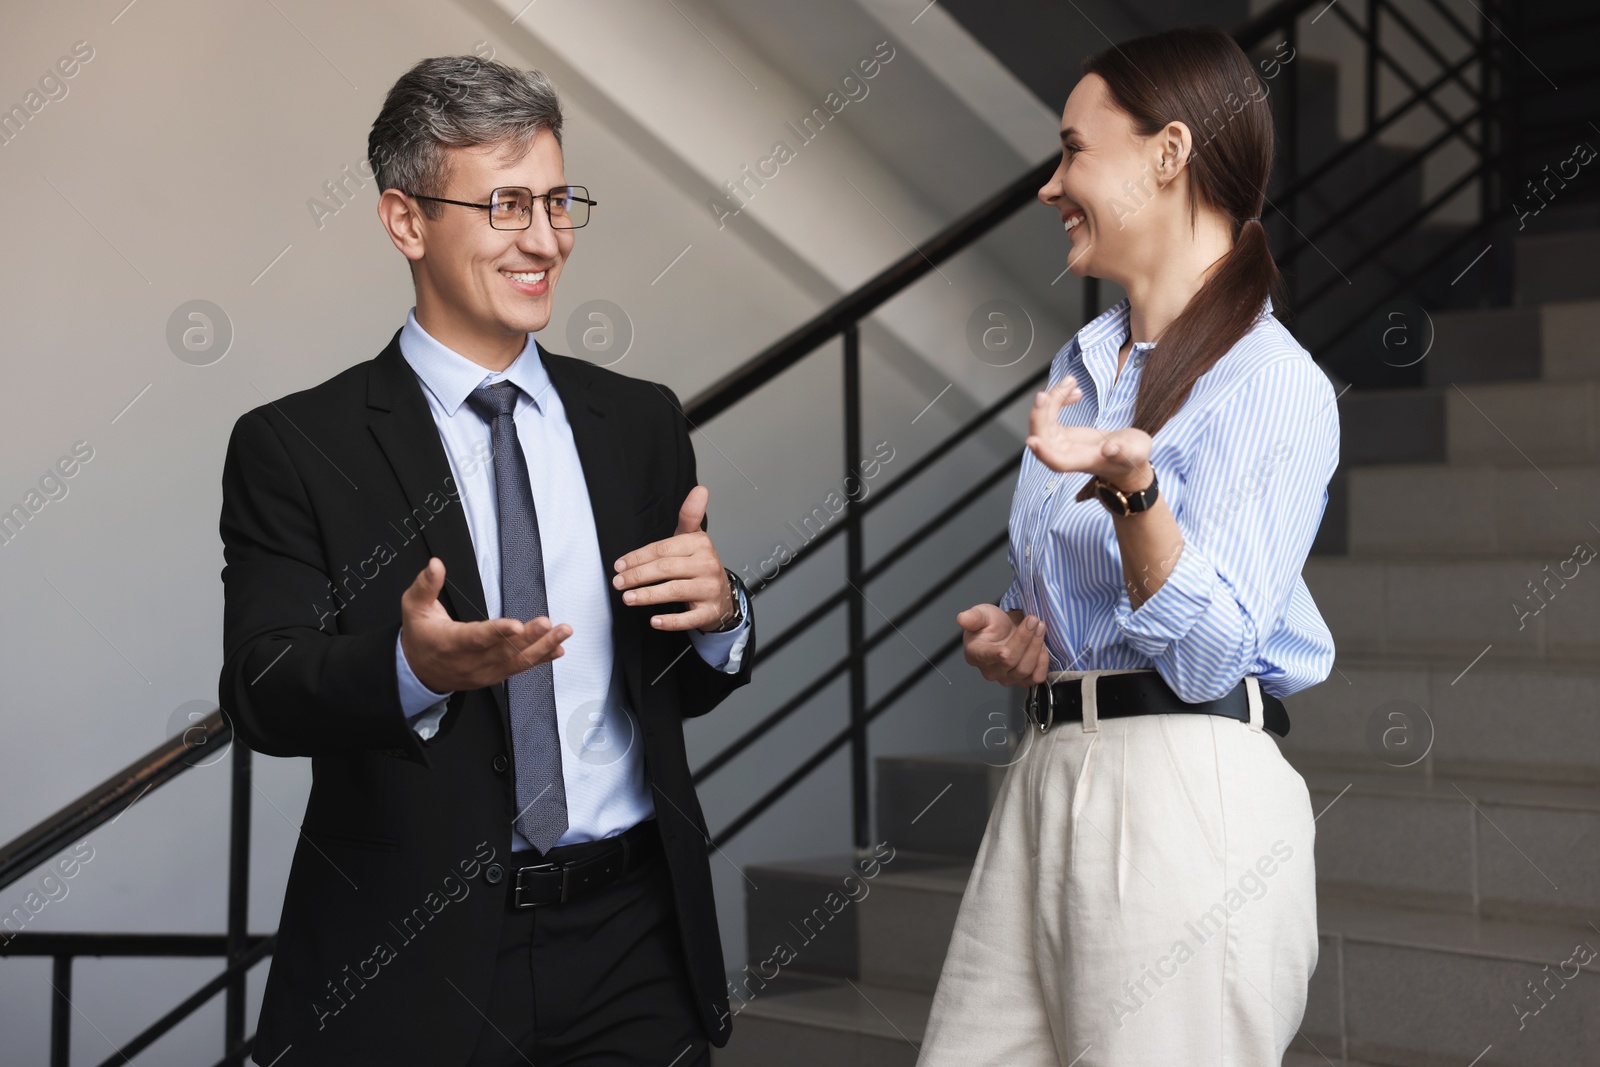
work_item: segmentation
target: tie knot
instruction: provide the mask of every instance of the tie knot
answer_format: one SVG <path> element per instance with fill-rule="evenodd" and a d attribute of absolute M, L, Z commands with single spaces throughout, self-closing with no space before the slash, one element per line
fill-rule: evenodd
<path fill-rule="evenodd" d="M 474 389 L 467 397 L 467 401 L 472 408 L 491 425 L 496 417 L 512 413 L 519 393 L 518 387 L 510 381 L 502 381 L 491 386 Z"/>

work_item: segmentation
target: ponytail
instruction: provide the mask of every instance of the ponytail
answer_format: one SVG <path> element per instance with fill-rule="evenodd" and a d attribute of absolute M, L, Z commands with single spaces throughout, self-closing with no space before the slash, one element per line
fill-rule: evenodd
<path fill-rule="evenodd" d="M 1259 219 L 1248 219 L 1241 225 L 1232 250 L 1165 330 L 1143 369 L 1132 425 L 1153 435 L 1181 408 L 1196 380 L 1214 366 L 1254 325 L 1270 295 L 1276 308 L 1287 308 L 1287 290 L 1269 247 L 1266 231 Z"/>

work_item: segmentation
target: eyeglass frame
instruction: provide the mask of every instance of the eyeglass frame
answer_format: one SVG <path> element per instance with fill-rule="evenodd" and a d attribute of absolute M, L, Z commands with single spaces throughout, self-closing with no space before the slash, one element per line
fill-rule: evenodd
<path fill-rule="evenodd" d="M 480 204 L 419 194 L 407 194 L 418 200 L 426 200 L 481 209 L 491 213 L 489 217 L 491 228 L 509 232 L 518 232 L 531 228 L 532 216 L 530 211 L 528 224 L 521 227 L 495 227 L 492 221 L 493 201 L 496 193 L 504 189 L 513 189 L 527 192 L 531 200 L 543 200 L 548 222 L 552 229 L 573 230 L 588 225 L 588 218 L 582 225 L 559 227 L 555 226 L 550 210 L 549 198 L 556 188 L 581 189 L 588 193 L 588 186 L 568 185 L 554 188 L 542 194 L 535 194 L 530 187 L 508 186 L 495 187 L 490 194 L 491 202 L 487 204 Z M 572 199 L 586 203 L 591 207 L 597 206 L 598 201 L 583 197 L 576 196 Z"/>

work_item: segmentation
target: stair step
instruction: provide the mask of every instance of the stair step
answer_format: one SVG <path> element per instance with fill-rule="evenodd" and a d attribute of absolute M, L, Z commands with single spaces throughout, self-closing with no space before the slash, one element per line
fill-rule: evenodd
<path fill-rule="evenodd" d="M 1312 773 L 1306 775 L 1318 821 L 1316 860 L 1320 894 L 1445 913 L 1541 923 L 1562 922 L 1575 926 L 1600 913 L 1600 786 L 1491 781 L 1466 778 L 1432 781 L 1420 775 Z M 931 992 L 935 987 L 970 872 L 970 865 L 882 873 L 859 910 L 860 978 L 878 984 Z"/>
<path fill-rule="evenodd" d="M 1341 438 L 1340 469 L 1372 464 L 1409 463 L 1443 463 L 1446 459 L 1446 396 L 1443 388 L 1398 388 L 1394 389 L 1350 389 L 1339 400 Z"/>
<path fill-rule="evenodd" d="M 1537 470 L 1540 464 L 1593 462 L 1600 459 L 1600 383 L 1590 380 L 1564 382 L 1541 381 L 1455 385 L 1445 389 L 1446 458 L 1452 462 L 1522 463 Z"/>
<path fill-rule="evenodd" d="M 1397 464 L 1351 468 L 1348 472 L 1348 546 L 1351 556 L 1406 556 L 1538 554 L 1564 560 L 1580 541 L 1600 545 L 1600 529 L 1591 524 L 1600 514 L 1592 505 L 1600 496 L 1600 464 L 1541 464 L 1538 470 L 1520 460 L 1516 463 Z"/>
<path fill-rule="evenodd" d="M 1594 342 L 1600 327 L 1600 301 L 1584 300 L 1534 305 L 1430 312 L 1434 333 L 1423 367 L 1428 386 L 1445 387 L 1452 382 L 1506 381 L 1528 379 L 1567 381 L 1600 378 L 1600 346 Z"/>
<path fill-rule="evenodd" d="M 868 933 L 869 915 L 878 915 L 884 901 L 904 898 L 902 883 L 915 885 L 931 873 L 937 876 L 961 861 L 945 855 L 915 853 L 891 847 L 862 860 L 849 856 L 829 856 L 800 861 L 753 865 L 745 868 L 747 941 L 750 962 L 738 981 L 751 981 L 755 989 L 761 985 L 753 976 L 798 970 L 809 975 L 881 981 L 873 973 L 861 971 L 858 960 L 877 957 L 879 947 L 893 955 L 901 950 L 877 928 Z M 935 967 L 942 963 L 944 945 L 940 942 Z"/>
<path fill-rule="evenodd" d="M 1541 378 L 1543 368 L 1541 334 L 1542 317 L 1538 306 L 1513 307 L 1431 312 L 1430 317 L 1434 325 L 1433 342 L 1422 364 L 1425 382 L 1430 386 L 1445 386 L 1452 382 L 1471 382 Z"/>
<path fill-rule="evenodd" d="M 1350 1057 L 1376 1064 L 1476 1065 L 1482 1067 L 1590 1061 L 1600 1020 L 1600 935 L 1590 925 L 1546 925 L 1484 919 L 1349 900 L 1319 889 L 1319 924 L 1323 932 L 1319 962 L 1311 983 L 1311 996 L 1297 1049 L 1308 1052 L 1311 1042 L 1336 1061 L 1338 1055 L 1341 1017 Z M 1519 1018 L 1515 1004 L 1539 1007 L 1526 982 L 1549 981 L 1548 1002 L 1537 1014 Z M 1555 974 L 1559 969 L 1569 976 L 1564 986 Z M 1575 960 L 1575 946 L 1587 946 Z"/>
<path fill-rule="evenodd" d="M 1600 299 L 1564 303 L 1545 303 L 1541 305 L 1543 370 L 1542 377 L 1547 381 L 1573 381 L 1600 377 L 1600 345 L 1595 341 L 1600 334 Z"/>
<path fill-rule="evenodd" d="M 811 988 L 772 995 L 760 994 L 747 1001 L 730 1003 L 735 1013 L 732 1037 L 726 1047 L 712 1052 L 713 1067 L 897 1067 L 914 1067 L 932 1001 L 931 995 L 846 980 L 816 982 Z"/>
<path fill-rule="evenodd" d="M 1596 568 L 1575 563 L 1564 570 L 1575 576 L 1564 582 L 1558 575 L 1567 557 L 1549 554 L 1489 559 L 1438 559 L 1310 557 L 1303 570 L 1304 578 L 1341 656 L 1407 656 L 1467 665 L 1482 653 L 1491 652 L 1499 662 L 1600 662 L 1600 579 L 1585 572 Z"/>
<path fill-rule="evenodd" d="M 863 902 L 860 918 L 861 979 L 881 985 L 931 993 L 935 989 L 971 870 L 969 863 L 899 870 L 880 879 L 873 896 Z"/>
<path fill-rule="evenodd" d="M 1464 672 L 1466 659 L 1443 665 L 1420 660 L 1357 657 L 1340 654 L 1328 681 L 1285 698 L 1293 727 L 1281 747 L 1296 766 L 1373 772 L 1408 767 L 1445 775 L 1600 784 L 1600 663 L 1519 665 L 1497 659 L 1498 646 Z"/>
<path fill-rule="evenodd" d="M 1542 923 L 1563 922 L 1577 927 L 1600 911 L 1600 786 L 1491 781 L 1458 777 L 1437 779 L 1421 774 L 1332 773 L 1304 772 L 1317 820 L 1316 863 L 1319 893 L 1445 912 Z"/>
<path fill-rule="evenodd" d="M 1516 241 L 1517 300 L 1521 305 L 1557 301 L 1571 301 L 1600 298 L 1600 272 L 1595 271 L 1594 264 L 1600 257 L 1600 230 L 1580 230 L 1572 232 L 1522 237 Z"/>
<path fill-rule="evenodd" d="M 752 884 L 746 891 L 746 914 L 750 963 L 734 979 L 737 988 L 765 996 L 764 976 L 803 973 L 809 978 L 855 979 L 868 984 L 931 993 L 937 981 L 971 867 L 971 859 L 897 851 L 869 877 L 857 876 L 847 906 L 837 897 L 828 905 L 827 894 L 840 891 L 841 879 L 852 871 L 852 857 L 826 857 L 798 863 L 760 865 L 746 869 Z"/>
<path fill-rule="evenodd" d="M 1454 381 L 1445 385 L 1389 389 L 1355 389 L 1344 394 L 1340 400 L 1341 468 L 1398 463 L 1485 463 L 1536 469 L 1553 464 L 1582 464 L 1600 461 L 1600 385 L 1591 365 L 1599 354 L 1590 333 L 1592 319 L 1587 312 L 1556 317 L 1558 372 L 1530 381 Z"/>
<path fill-rule="evenodd" d="M 1480 1067 L 1585 1062 L 1600 1018 L 1600 936 L 1587 925 L 1547 925 L 1483 919 L 1353 900 L 1319 890 L 1321 946 L 1304 1019 L 1287 1065 L 1322 1055 L 1337 1063 L 1346 1045 L 1352 1062 L 1393 1067 L 1477 1063 Z M 733 1005 L 738 1010 L 731 1042 L 713 1056 L 718 1067 L 810 1067 L 815 1064 L 914 1064 L 932 1001 L 931 993 L 859 981 L 836 979 L 798 982 L 799 989 L 763 991 Z M 1546 991 L 1543 1000 L 1534 999 L 1527 983 L 1538 981 Z M 922 938 L 947 937 L 944 931 L 924 931 Z"/>
<path fill-rule="evenodd" d="M 796 966 L 812 974 L 856 977 L 859 948 L 857 898 L 870 893 L 870 880 L 864 880 L 854 857 L 846 856 L 778 863 L 759 864 L 746 867 L 746 936 L 751 972 L 762 973 L 759 964 L 772 956 L 777 945 L 787 946 Z"/>
<path fill-rule="evenodd" d="M 1004 777 L 1005 767 L 993 765 L 976 755 L 933 755 L 881 758 L 877 760 L 876 814 L 878 839 L 890 842 L 897 850 L 950 856 L 970 860 L 976 853 L 987 823 L 988 811 Z"/>

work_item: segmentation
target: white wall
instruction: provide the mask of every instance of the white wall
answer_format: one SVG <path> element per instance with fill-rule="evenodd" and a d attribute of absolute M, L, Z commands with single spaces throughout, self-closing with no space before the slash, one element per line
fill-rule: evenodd
<path fill-rule="evenodd" d="M 547 345 L 568 352 L 567 321 L 581 302 L 602 297 L 625 308 L 636 338 L 619 371 L 667 382 L 686 398 L 898 257 L 1052 149 L 1055 122 L 938 11 L 886 0 L 797 5 L 700 0 L 540 0 L 511 22 L 526 1 L 323 5 L 301 0 L 237 5 L 116 1 L 16 9 L 0 39 L 0 106 L 23 102 L 37 78 L 82 40 L 93 55 L 0 151 L 0 279 L 6 407 L 0 430 L 0 505 L 17 502 L 80 440 L 94 453 L 0 554 L 5 638 L 0 647 L 8 744 L 0 749 L 0 839 L 11 839 L 173 732 L 181 707 L 214 700 L 221 650 L 220 470 L 228 434 L 239 413 L 376 355 L 412 304 L 407 271 L 376 221 L 371 183 L 319 226 L 307 203 L 362 160 L 367 130 L 390 83 L 419 57 L 492 48 L 499 59 L 550 70 L 567 100 L 566 165 L 603 203 L 564 276 Z M 866 329 L 866 440 L 896 447 L 886 478 L 909 466 L 964 416 L 1046 361 L 1079 319 L 1070 278 L 1053 287 L 1066 241 L 1038 207 L 897 300 Z M 194 771 L 90 836 L 94 856 L 29 926 L 37 930 L 221 931 L 225 914 L 226 763 Z M 712 489 L 712 531 L 731 565 L 755 564 L 840 481 L 838 357 L 814 358 L 695 436 L 702 478 Z M 714 865 L 730 964 L 743 955 L 743 863 L 848 849 L 848 780 L 840 757 L 738 839 Z M 216 971 L 217 962 L 83 961 L 75 974 L 74 1063 L 96 1062 Z M 257 757 L 251 928 L 273 930 L 309 779 L 309 762 Z M 721 229 L 705 202 L 885 39 L 897 56 L 736 218 Z M 702 797 L 715 830 L 845 721 L 840 685 L 707 785 Z M 989 696 L 955 659 L 872 731 L 879 752 L 959 748 L 972 710 Z M 689 730 L 696 760 L 713 753 L 844 646 L 839 630 L 770 662 L 750 688 Z M 47 963 L 0 959 L 0 1028 L 8 1062 L 42 1062 L 48 1030 Z M 953 632 L 954 608 L 999 594 L 1009 574 L 998 557 L 872 661 L 876 692 Z M 1003 526 L 1011 486 L 1006 480 L 965 527 L 868 591 L 890 615 L 977 539 Z M 994 368 L 968 350 L 964 325 L 979 304 L 1001 296 L 1027 307 L 1038 332 L 1030 355 L 1014 368 Z M 869 539 L 869 556 L 1018 445 L 1016 433 L 983 438 L 918 500 L 901 502 Z M 234 332 L 227 356 L 206 367 L 180 361 L 165 338 L 170 315 L 195 298 L 221 306 Z M 757 603 L 767 635 L 840 583 L 836 564 L 798 570 Z M 144 1057 L 165 1064 L 214 1062 L 221 1042 L 220 1000 Z M 21 904 L 33 878 L 0 890 L 0 909 Z"/>

